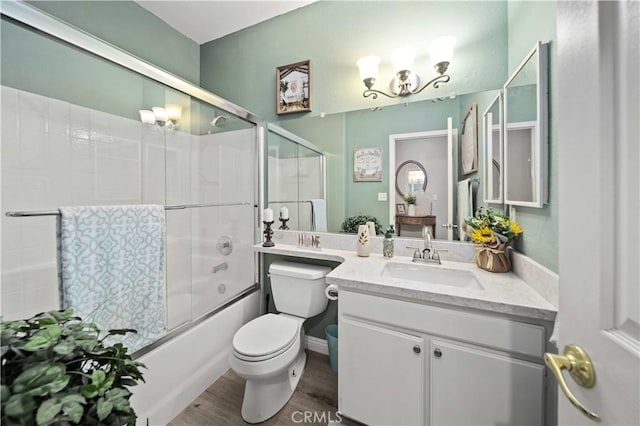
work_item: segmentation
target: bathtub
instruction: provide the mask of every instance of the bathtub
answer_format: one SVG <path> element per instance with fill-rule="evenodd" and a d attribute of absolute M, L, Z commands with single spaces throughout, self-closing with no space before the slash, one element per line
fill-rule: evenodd
<path fill-rule="evenodd" d="M 163 343 L 137 359 L 148 367 L 142 371 L 146 382 L 132 388 L 132 405 L 138 416 L 137 425 L 165 425 L 180 413 L 194 400 L 229 369 L 228 359 L 234 334 L 245 323 L 258 316 L 259 310 L 259 292 L 256 291 L 197 324 L 187 331 Z"/>

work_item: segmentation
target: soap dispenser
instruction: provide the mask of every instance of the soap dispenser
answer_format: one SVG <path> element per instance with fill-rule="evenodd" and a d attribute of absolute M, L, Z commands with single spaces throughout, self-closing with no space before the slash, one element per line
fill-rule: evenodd
<path fill-rule="evenodd" d="M 393 224 L 386 229 L 384 236 L 383 245 L 383 256 L 386 258 L 392 258 L 394 255 L 394 242 L 393 237 L 395 232 Z"/>

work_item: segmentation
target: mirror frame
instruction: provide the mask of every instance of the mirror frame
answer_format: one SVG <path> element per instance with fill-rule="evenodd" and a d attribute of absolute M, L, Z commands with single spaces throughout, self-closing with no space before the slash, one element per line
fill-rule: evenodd
<path fill-rule="evenodd" d="M 548 132 L 547 124 L 548 96 L 548 62 L 547 43 L 537 42 L 533 49 L 524 59 L 505 84 L 503 90 L 503 115 L 504 119 L 503 126 L 504 131 L 503 138 L 503 151 L 504 159 L 503 164 L 504 178 L 503 193 L 504 203 L 508 205 L 541 208 L 548 202 Z M 537 118 L 535 122 L 533 146 L 532 170 L 534 187 L 532 193 L 533 201 L 510 200 L 508 196 L 509 192 L 509 177 L 508 172 L 509 168 L 508 119 L 508 94 L 509 86 L 534 55 L 536 55 L 536 106 Z"/>
<path fill-rule="evenodd" d="M 399 187 L 398 182 L 399 173 L 402 168 L 403 167 L 408 164 L 415 164 L 423 173 L 425 177 L 422 189 L 423 193 L 426 189 L 428 184 L 428 176 L 426 170 L 423 165 L 419 162 L 415 160 L 407 160 L 398 166 L 396 170 L 395 177 L 395 187 L 398 194 L 404 199 L 406 195 L 401 191 Z"/>
<path fill-rule="evenodd" d="M 485 170 L 484 200 L 486 203 L 503 204 L 504 174 L 504 148 L 503 93 L 501 90 L 491 102 L 489 106 L 483 114 L 483 140 L 484 148 Z M 500 185 L 498 198 L 493 198 L 494 191 L 493 184 L 494 173 L 493 166 L 494 161 L 493 158 L 493 119 L 491 111 L 496 103 L 498 103 L 498 108 L 499 144 L 499 179 Z"/>

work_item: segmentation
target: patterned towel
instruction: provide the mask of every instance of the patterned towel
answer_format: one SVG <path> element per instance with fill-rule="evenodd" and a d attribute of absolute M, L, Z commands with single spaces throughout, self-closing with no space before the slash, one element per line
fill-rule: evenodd
<path fill-rule="evenodd" d="M 131 205 L 125 206 L 60 207 L 59 232 L 59 257 L 61 274 L 60 291 L 62 308 L 73 308 L 74 314 L 89 322 L 94 322 L 103 330 L 119 328 L 135 328 L 139 333 L 114 337 L 110 344 L 120 341 L 133 352 L 153 342 L 166 332 L 165 244 L 165 212 L 163 206 L 149 205 Z"/>

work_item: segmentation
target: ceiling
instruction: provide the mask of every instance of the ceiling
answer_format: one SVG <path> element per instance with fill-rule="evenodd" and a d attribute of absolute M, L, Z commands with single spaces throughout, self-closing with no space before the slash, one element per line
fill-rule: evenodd
<path fill-rule="evenodd" d="M 316 0 L 283 0 L 279 1 L 265 0 L 223 0 L 135 0 L 138 4 L 164 21 L 173 28 L 198 43 L 202 44 L 248 27 L 314 2 Z"/>

